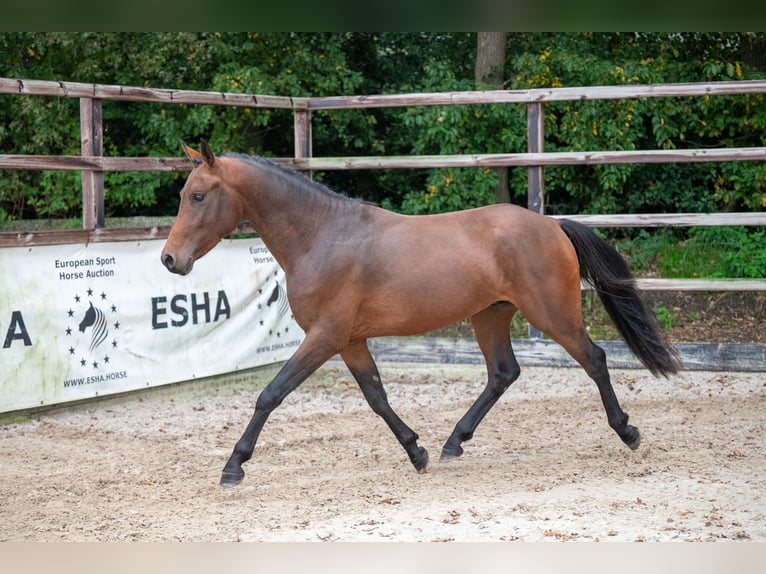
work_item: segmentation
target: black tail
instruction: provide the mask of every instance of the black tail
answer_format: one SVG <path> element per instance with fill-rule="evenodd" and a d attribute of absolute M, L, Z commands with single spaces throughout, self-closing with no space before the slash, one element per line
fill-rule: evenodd
<path fill-rule="evenodd" d="M 630 349 L 652 374 L 666 376 L 678 372 L 682 365 L 677 353 L 668 343 L 653 317 L 648 313 L 638 293 L 633 276 L 626 262 L 618 252 L 584 225 L 570 220 L 559 220 L 560 226 L 572 243 L 578 256 L 581 278 L 594 287 L 613 322 Z"/>

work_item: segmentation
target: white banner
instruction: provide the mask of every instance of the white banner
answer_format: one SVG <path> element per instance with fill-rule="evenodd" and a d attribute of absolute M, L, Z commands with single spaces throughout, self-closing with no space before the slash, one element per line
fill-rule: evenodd
<path fill-rule="evenodd" d="M 159 256 L 165 240 L 6 248 L 0 251 L 0 412 L 31 408 L 215 375 L 286 360 L 305 336 L 293 319 L 286 297 L 284 273 L 259 239 L 225 240 L 194 265 L 192 273 L 183 277 L 171 274 L 161 265 Z"/>

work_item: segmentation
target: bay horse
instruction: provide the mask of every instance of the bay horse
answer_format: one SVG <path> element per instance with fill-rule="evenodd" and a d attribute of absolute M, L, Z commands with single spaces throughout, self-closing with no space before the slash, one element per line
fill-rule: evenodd
<path fill-rule="evenodd" d="M 256 399 L 254 414 L 224 467 L 220 482 L 223 487 L 237 486 L 244 478 L 243 463 L 250 459 L 261 431 L 271 412 L 322 364 L 338 353 L 353 375 L 372 410 L 386 422 L 418 471 L 426 472 L 429 453 L 417 443 L 419 436 L 392 410 L 366 341 L 372 337 L 420 334 L 469 317 L 487 366 L 488 382 L 480 396 L 457 423 L 441 451 L 445 460 L 463 454 L 462 442 L 470 440 L 482 419 L 521 372 L 510 342 L 510 320 L 519 309 L 531 324 L 557 342 L 580 364 L 597 385 L 609 425 L 630 449 L 639 447 L 640 435 L 620 406 L 611 383 L 604 351 L 588 337 L 581 318 L 581 280 L 591 283 L 628 346 L 650 372 L 667 377 L 681 368 L 680 360 L 642 304 L 627 263 L 613 248 L 582 224 L 543 216 L 518 206 L 501 204 L 450 213 L 420 216 L 401 215 L 336 193 L 291 169 L 261 157 L 232 153 L 216 156 L 203 139 L 199 152 L 181 143 L 193 166 L 181 193 L 178 213 L 161 254 L 161 261 L 170 272 L 187 275 L 195 263 L 244 220 L 250 222 L 285 273 L 287 297 L 296 321 L 306 334 L 300 346 Z"/>

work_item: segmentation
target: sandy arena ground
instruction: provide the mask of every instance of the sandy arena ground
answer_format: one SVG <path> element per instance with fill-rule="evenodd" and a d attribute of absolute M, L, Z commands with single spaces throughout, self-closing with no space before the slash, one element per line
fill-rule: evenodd
<path fill-rule="evenodd" d="M 417 433 L 432 457 L 428 474 L 418 474 L 384 423 L 371 412 L 343 364 L 332 361 L 289 397 L 266 424 L 242 485 L 225 491 L 218 486 L 220 472 L 250 416 L 262 380 L 214 385 L 200 384 L 87 405 L 0 427 L 0 541 L 564 541 L 568 540 L 633 541 L 766 541 L 766 374 L 688 372 L 670 379 L 654 379 L 644 371 L 612 371 L 616 391 L 624 409 L 642 432 L 642 446 L 632 453 L 607 426 L 596 388 L 581 370 L 529 367 L 485 419 L 460 459 L 441 464 L 438 459 L 443 442 L 484 385 L 484 367 L 447 365 L 380 365 L 392 406 Z"/>

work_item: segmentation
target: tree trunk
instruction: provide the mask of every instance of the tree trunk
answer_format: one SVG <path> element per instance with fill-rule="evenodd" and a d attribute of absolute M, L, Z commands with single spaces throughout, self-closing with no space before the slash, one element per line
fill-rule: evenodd
<path fill-rule="evenodd" d="M 504 81 L 504 70 L 506 54 L 506 48 L 507 32 L 478 32 L 477 37 L 477 53 L 475 69 L 475 81 L 478 89 L 502 89 Z M 496 202 L 501 203 L 510 203 L 509 176 L 508 167 L 495 167 L 494 169 L 498 182 L 495 190 Z"/>
<path fill-rule="evenodd" d="M 766 41 L 762 34 L 742 33 L 740 36 L 740 57 L 742 61 L 760 72 L 766 71 Z"/>
<path fill-rule="evenodd" d="M 503 32 L 479 32 L 477 35 L 477 53 L 475 71 L 475 81 L 478 88 L 487 87 L 485 88 L 502 89 L 504 78 L 504 69 L 506 53 L 506 45 L 507 33 Z"/>

